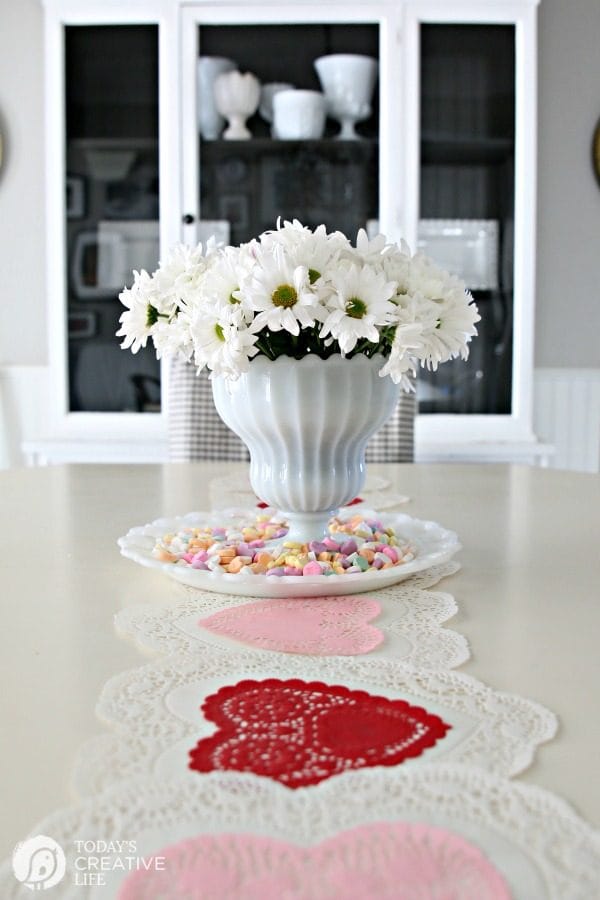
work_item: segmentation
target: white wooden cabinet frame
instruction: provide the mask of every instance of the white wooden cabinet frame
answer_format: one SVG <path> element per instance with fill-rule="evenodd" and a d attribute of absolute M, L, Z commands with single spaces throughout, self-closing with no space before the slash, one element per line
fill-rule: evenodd
<path fill-rule="evenodd" d="M 289 2 L 217 2 L 184 3 L 172 0 L 56 0 L 43 0 L 45 11 L 47 285 L 51 406 L 39 444 L 41 456 L 51 461 L 53 443 L 61 447 L 61 459 L 77 460 L 83 447 L 85 460 L 153 461 L 166 456 L 168 408 L 168 366 L 162 366 L 162 413 L 110 413 L 68 412 L 65 179 L 64 27 L 70 25 L 157 24 L 159 37 L 159 155 L 161 255 L 178 240 L 195 242 L 195 225 L 182 224 L 184 213 L 199 218 L 199 169 L 197 123 L 196 70 L 200 26 L 224 24 L 372 23 L 380 27 L 380 75 L 379 214 L 381 230 L 392 239 L 403 237 L 415 248 L 419 207 L 420 124 L 420 23 L 494 23 L 515 25 L 516 76 L 514 318 L 511 415 L 420 415 L 417 422 L 417 458 L 451 458 L 485 445 L 487 456 L 502 455 L 502 447 L 534 447 L 532 412 L 535 239 L 537 50 L 536 43 L 536 0 L 461 0 L 455 3 L 426 0 L 366 3 L 344 0 Z M 28 451 L 35 456 L 35 441 Z"/>

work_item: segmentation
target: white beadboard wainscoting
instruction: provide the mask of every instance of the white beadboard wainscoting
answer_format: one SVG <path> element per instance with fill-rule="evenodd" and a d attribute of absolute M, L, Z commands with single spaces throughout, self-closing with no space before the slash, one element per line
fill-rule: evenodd
<path fill-rule="evenodd" d="M 25 465 L 26 461 L 22 446 L 23 442 L 41 438 L 45 433 L 44 411 L 47 407 L 47 395 L 49 375 L 49 367 L 37 365 L 13 365 L 0 367 L 0 469 L 15 467 Z"/>
<path fill-rule="evenodd" d="M 600 472 L 600 368 L 536 368 L 534 374 L 534 431 L 539 440 L 554 445 L 555 452 L 550 462 L 550 467 L 595 473 Z"/>
<path fill-rule="evenodd" d="M 135 446 L 129 441 L 108 440 L 64 441 L 49 433 L 48 402 L 49 369 L 44 366 L 0 366 L 0 468 L 62 462 L 159 462 L 167 458 L 166 444 L 151 440 L 146 447 Z M 600 472 L 600 369 L 538 368 L 534 374 L 534 431 L 540 443 L 554 448 L 546 460 L 541 453 L 524 453 L 525 448 L 507 446 L 502 454 L 502 461 L 543 463 L 551 467 L 586 472 Z M 497 461 L 497 454 L 476 452 L 462 456 L 462 460 Z M 462 461 L 455 451 L 449 450 L 447 460 Z"/>

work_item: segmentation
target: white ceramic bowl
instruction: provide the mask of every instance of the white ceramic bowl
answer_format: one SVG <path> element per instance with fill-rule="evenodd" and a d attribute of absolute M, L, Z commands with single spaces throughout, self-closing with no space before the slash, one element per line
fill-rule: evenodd
<path fill-rule="evenodd" d="M 277 82 L 262 84 L 260 96 L 259 113 L 263 119 L 269 123 L 273 123 L 273 99 L 276 94 L 282 91 L 294 89 L 294 85 L 289 83 Z"/>
<path fill-rule="evenodd" d="M 285 90 L 275 94 L 273 98 L 274 124 L 274 134 L 281 139 L 318 139 L 322 137 L 325 125 L 326 111 L 326 103 L 324 95 L 320 92 L 308 90 Z"/>

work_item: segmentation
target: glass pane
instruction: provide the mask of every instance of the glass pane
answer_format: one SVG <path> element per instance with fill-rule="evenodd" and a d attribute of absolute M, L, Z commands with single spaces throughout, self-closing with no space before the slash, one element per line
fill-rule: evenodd
<path fill-rule="evenodd" d="M 500 25 L 427 25 L 421 26 L 421 153 L 419 247 L 447 269 L 462 275 L 473 294 L 482 316 L 467 364 L 460 360 L 444 364 L 436 373 L 419 372 L 419 412 L 444 413 L 510 414 L 511 410 L 513 296 L 515 44 L 514 26 Z"/>
<path fill-rule="evenodd" d="M 156 411 L 160 409 L 160 367 L 151 348 L 134 355 L 120 349 L 116 332 L 123 307 L 117 297 L 125 284 L 131 285 L 133 269 L 155 270 L 159 258 L 158 131 L 158 30 L 156 26 L 68 26 L 65 32 L 66 139 L 67 199 L 66 207 L 68 310 L 69 403 L 71 411 Z"/>
<path fill-rule="evenodd" d="M 339 229 L 352 236 L 378 215 L 378 148 L 379 120 L 376 76 L 378 57 L 378 25 L 303 24 L 290 26 L 202 26 L 200 30 L 200 58 L 198 62 L 200 154 L 200 240 L 215 232 L 225 241 L 237 244 L 257 236 L 263 230 L 274 227 L 277 217 L 299 219 L 311 228 L 323 223 L 330 229 Z M 225 137 L 230 122 L 215 116 L 214 84 L 216 59 L 226 60 L 225 67 L 254 74 L 262 87 L 277 85 L 324 94 L 324 88 L 313 65 L 316 59 L 340 54 L 364 58 L 347 62 L 341 75 L 353 110 L 336 108 L 337 117 L 327 117 L 321 130 L 319 118 L 323 98 L 312 95 L 277 101 L 269 103 L 268 90 L 262 90 L 260 106 L 245 122 L 251 136 L 243 140 Z M 342 118 L 353 119 L 344 132 L 355 136 L 338 138 Z M 276 137 L 277 124 L 285 137 Z"/>

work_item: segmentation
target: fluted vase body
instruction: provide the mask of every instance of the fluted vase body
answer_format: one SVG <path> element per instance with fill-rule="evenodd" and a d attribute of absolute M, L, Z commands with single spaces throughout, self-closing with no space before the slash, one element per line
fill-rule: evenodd
<path fill-rule="evenodd" d="M 392 412 L 398 400 L 399 388 L 389 377 L 381 378 L 378 373 L 384 363 L 382 356 L 370 358 L 360 354 L 348 360 L 337 354 L 326 360 L 309 355 L 299 360 L 283 357 L 273 361 L 261 356 L 252 360 L 248 372 L 232 383 L 220 377 L 213 379 L 213 393 L 217 411 L 227 426 L 241 438 L 251 452 L 250 480 L 256 495 L 286 515 L 290 523 L 288 539 L 304 542 L 322 537 L 326 532 L 329 518 L 360 493 L 366 475 L 365 448 L 368 440 L 383 424 Z"/>

